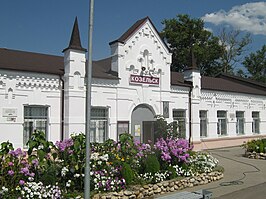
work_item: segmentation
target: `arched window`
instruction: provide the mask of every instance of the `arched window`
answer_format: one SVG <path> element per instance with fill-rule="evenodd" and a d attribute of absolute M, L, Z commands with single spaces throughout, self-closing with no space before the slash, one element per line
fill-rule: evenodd
<path fill-rule="evenodd" d="M 143 54 L 145 67 L 148 68 L 149 68 L 149 52 L 146 48 L 146 50 L 144 50 Z"/>
<path fill-rule="evenodd" d="M 82 85 L 80 84 L 81 82 L 81 75 L 77 70 L 74 74 L 74 88 L 78 88 Z"/>
<path fill-rule="evenodd" d="M 5 98 L 9 100 L 13 99 L 13 89 L 11 88 L 9 88 L 6 94 Z"/>

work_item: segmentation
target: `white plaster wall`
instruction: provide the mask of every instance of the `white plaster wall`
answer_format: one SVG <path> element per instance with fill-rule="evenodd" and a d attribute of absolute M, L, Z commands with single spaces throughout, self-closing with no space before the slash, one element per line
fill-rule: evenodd
<path fill-rule="evenodd" d="M 236 111 L 244 111 L 245 123 L 245 136 L 253 136 L 252 129 L 252 111 L 259 111 L 261 120 L 260 123 L 260 134 L 266 134 L 266 110 L 265 106 L 266 102 L 266 96 L 253 95 L 238 93 L 223 92 L 206 90 L 201 91 L 202 94 L 200 103 L 199 110 L 208 110 L 208 138 L 214 138 L 225 137 L 223 136 L 217 136 L 217 111 L 222 110 L 227 111 L 227 133 L 228 133 L 227 137 L 232 137 L 243 136 L 236 134 Z"/>
<path fill-rule="evenodd" d="M 55 75 L 51 75 L 36 73 L 1 70 L 0 71 L 0 127 L 1 131 L 0 142 L 3 142 L 8 140 L 13 143 L 15 147 L 22 147 L 23 143 L 23 134 L 24 112 L 24 105 L 37 105 L 48 106 L 49 113 L 48 130 L 48 139 L 52 141 L 60 140 L 61 95 L 60 86 L 60 82 L 59 77 Z M 7 117 L 3 117 L 3 108 L 13 108 L 17 110 L 17 115 L 14 122 L 8 122 Z M 13 94 L 9 96 L 7 91 L 11 88 L 13 90 Z"/>
<path fill-rule="evenodd" d="M 85 52 L 83 51 L 69 49 L 64 52 L 64 66 L 65 70 L 64 79 L 64 105 L 65 109 L 64 116 L 64 138 L 68 138 L 72 134 L 85 133 L 85 127 L 86 99 L 85 76 L 86 61 Z"/>

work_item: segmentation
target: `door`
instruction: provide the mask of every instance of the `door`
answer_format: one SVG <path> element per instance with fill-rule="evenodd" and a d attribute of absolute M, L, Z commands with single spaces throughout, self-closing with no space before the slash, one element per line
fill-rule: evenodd
<path fill-rule="evenodd" d="M 143 127 L 143 137 L 142 139 L 144 143 L 148 143 L 151 142 L 151 144 L 154 144 L 154 131 L 155 133 L 154 128 L 154 121 L 143 121 L 142 125 Z"/>

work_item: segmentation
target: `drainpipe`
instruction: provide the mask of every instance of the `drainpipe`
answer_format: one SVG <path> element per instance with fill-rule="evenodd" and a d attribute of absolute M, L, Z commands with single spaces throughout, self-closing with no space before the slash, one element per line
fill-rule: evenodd
<path fill-rule="evenodd" d="M 63 78 L 61 77 L 63 76 L 60 76 L 60 80 L 62 83 L 61 98 L 61 132 L 60 139 L 63 140 L 64 138 L 64 118 L 65 120 L 64 115 L 64 110 L 65 112 L 64 106 L 65 102 L 64 97 L 65 97 L 64 92 L 64 87 L 65 87 Z"/>
<path fill-rule="evenodd" d="M 193 145 L 192 144 L 192 102 L 191 98 L 192 92 L 193 87 L 191 85 L 189 92 L 189 146 Z"/>

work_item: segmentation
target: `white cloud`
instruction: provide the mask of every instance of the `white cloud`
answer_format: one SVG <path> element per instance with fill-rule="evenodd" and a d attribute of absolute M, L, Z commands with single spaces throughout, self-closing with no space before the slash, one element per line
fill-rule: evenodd
<path fill-rule="evenodd" d="M 213 33 L 213 30 L 212 29 L 208 27 L 204 27 L 204 29 L 212 33 Z"/>
<path fill-rule="evenodd" d="M 259 34 L 266 35 L 266 2 L 257 2 L 255 3 L 248 3 L 238 6 L 234 6 L 231 10 L 227 12 L 223 10 L 205 15 L 201 18 L 206 22 L 210 22 L 216 25 L 222 24 L 226 24 L 230 25 L 235 28 L 243 31 L 247 31 L 254 34 Z"/>

